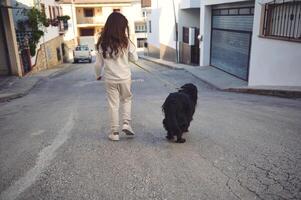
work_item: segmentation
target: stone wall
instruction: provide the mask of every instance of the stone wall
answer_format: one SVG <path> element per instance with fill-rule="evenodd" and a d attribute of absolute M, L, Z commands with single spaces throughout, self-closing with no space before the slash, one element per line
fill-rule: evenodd
<path fill-rule="evenodd" d="M 172 48 L 161 43 L 160 46 L 160 57 L 161 59 L 173 62 L 176 62 L 177 58 L 176 57 L 176 49 Z"/>
<path fill-rule="evenodd" d="M 150 56 L 156 58 L 160 58 L 160 49 L 155 46 L 152 45 L 148 43 L 148 46 L 147 51 L 148 49 L 147 53 L 149 57 Z"/>
<path fill-rule="evenodd" d="M 65 41 L 64 42 L 64 50 L 63 48 L 64 53 L 63 54 L 64 62 L 72 62 L 73 60 L 73 51 L 77 45 L 78 44 L 77 39 L 71 39 L 73 40 Z"/>
<path fill-rule="evenodd" d="M 36 62 L 32 69 L 33 72 L 39 71 L 56 67 L 58 65 L 63 63 L 63 55 L 62 51 L 63 37 L 61 36 L 59 36 L 55 38 L 44 43 L 40 45 L 40 47 L 37 52 L 36 61 Z"/>

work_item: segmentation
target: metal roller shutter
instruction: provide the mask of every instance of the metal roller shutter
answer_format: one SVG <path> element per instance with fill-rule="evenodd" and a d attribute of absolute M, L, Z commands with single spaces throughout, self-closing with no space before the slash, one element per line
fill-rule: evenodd
<path fill-rule="evenodd" d="M 219 9 L 213 10 L 212 20 L 211 45 L 211 57 L 210 61 L 211 65 L 216 67 L 231 74 L 245 80 L 249 79 L 248 78 L 249 64 L 251 41 L 252 36 L 253 20 L 253 15 L 254 9 L 250 7 L 246 8 L 235 8 Z"/>

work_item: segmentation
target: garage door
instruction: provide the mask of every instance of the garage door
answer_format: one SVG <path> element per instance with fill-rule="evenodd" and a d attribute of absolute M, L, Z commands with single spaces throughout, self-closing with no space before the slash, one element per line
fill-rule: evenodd
<path fill-rule="evenodd" d="M 213 10 L 212 22 L 211 51 L 211 57 L 210 61 L 211 65 L 231 74 L 244 80 L 248 80 L 249 63 L 251 42 L 253 23 L 253 18 L 254 8 L 248 7 L 246 8 L 235 8 L 219 9 Z"/>

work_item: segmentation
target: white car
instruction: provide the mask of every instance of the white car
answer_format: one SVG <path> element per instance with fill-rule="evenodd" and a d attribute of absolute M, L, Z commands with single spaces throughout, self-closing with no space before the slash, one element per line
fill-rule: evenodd
<path fill-rule="evenodd" d="M 91 51 L 93 51 L 89 49 L 88 45 L 80 45 L 78 46 L 77 46 L 73 52 L 74 59 L 74 63 L 78 63 L 80 61 L 88 60 L 90 64 L 92 62 L 92 58 Z"/>

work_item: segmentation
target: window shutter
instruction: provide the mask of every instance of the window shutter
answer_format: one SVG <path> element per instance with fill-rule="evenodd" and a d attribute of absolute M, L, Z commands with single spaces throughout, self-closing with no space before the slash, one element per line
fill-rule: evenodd
<path fill-rule="evenodd" d="M 51 20 L 52 18 L 52 9 L 50 5 L 49 7 L 49 14 Z"/>

